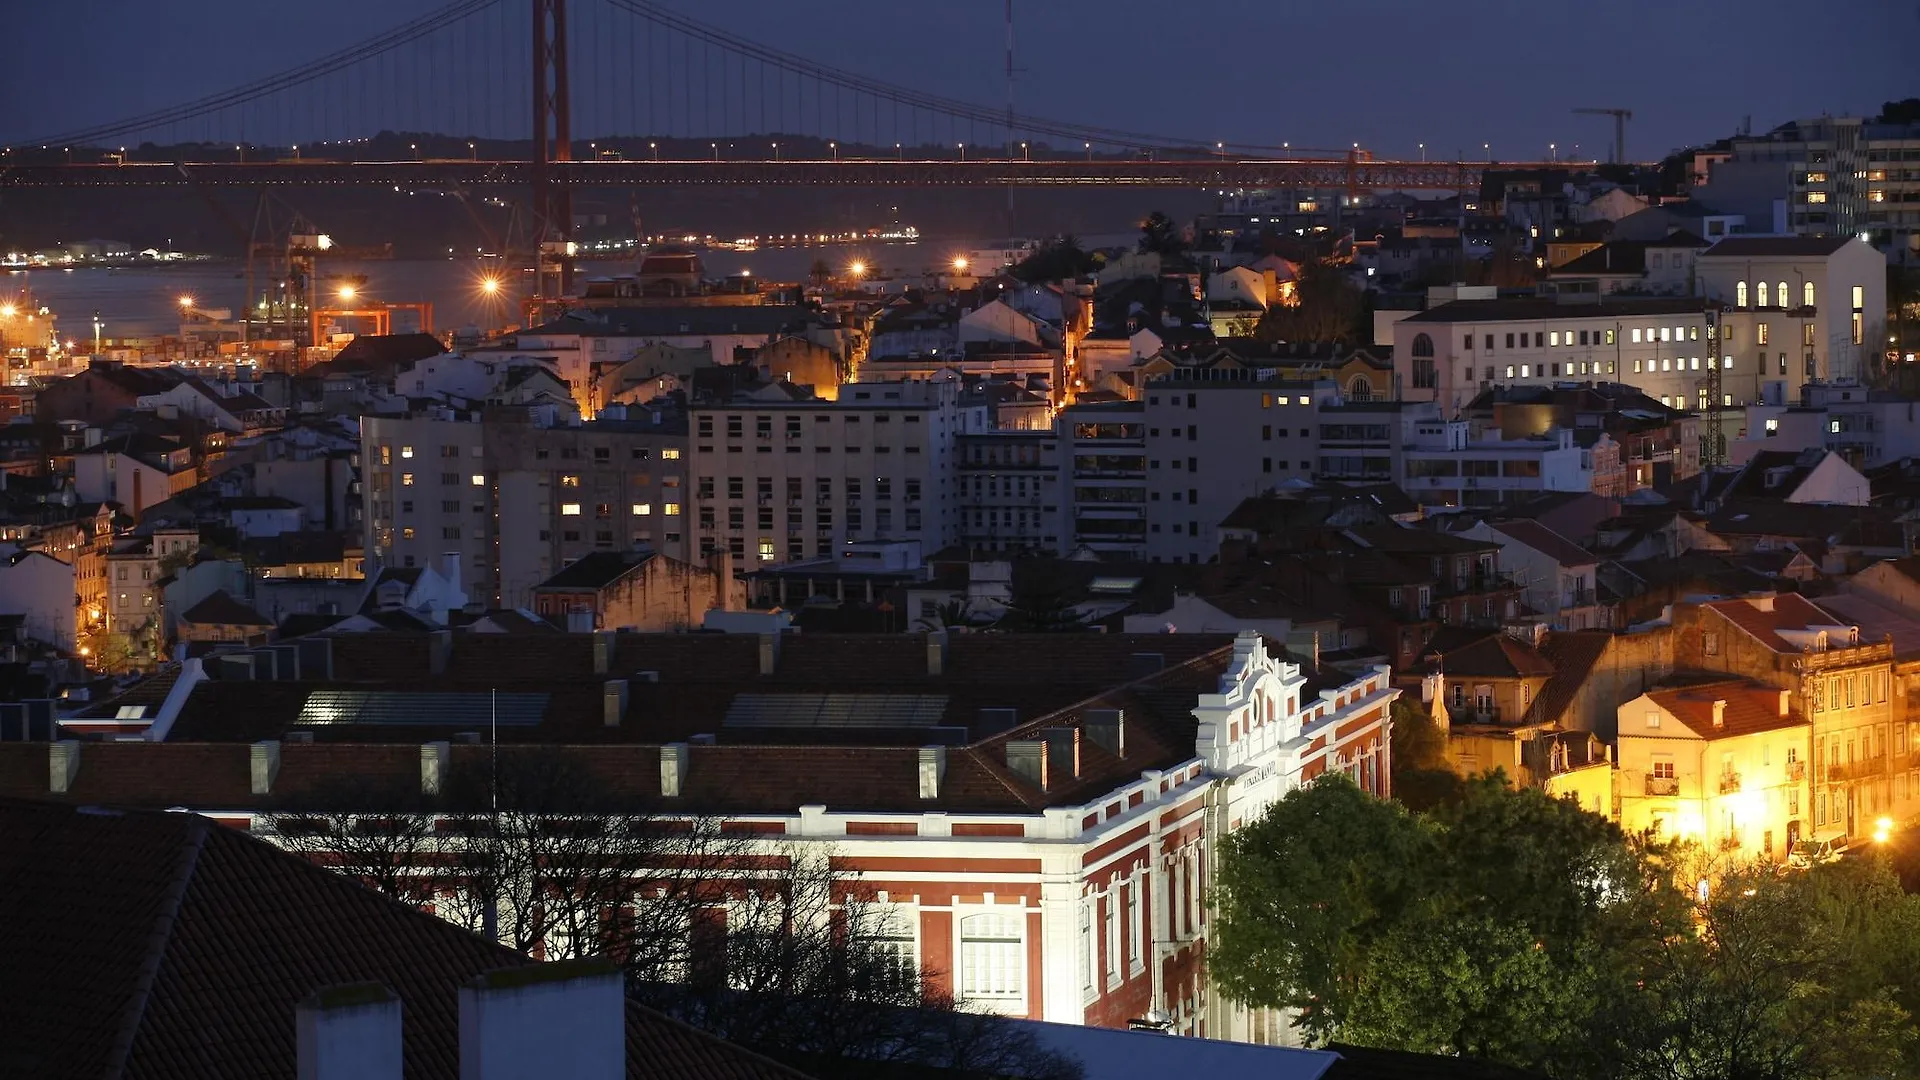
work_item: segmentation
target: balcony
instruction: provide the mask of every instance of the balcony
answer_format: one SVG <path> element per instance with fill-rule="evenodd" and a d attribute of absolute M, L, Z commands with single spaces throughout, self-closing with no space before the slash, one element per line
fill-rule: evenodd
<path fill-rule="evenodd" d="M 1738 793 L 1741 789 L 1741 776 L 1736 773 L 1725 773 L 1718 778 L 1718 794 L 1725 795 Z"/>
<path fill-rule="evenodd" d="M 1645 794 L 1649 796 L 1677 796 L 1679 792 L 1679 786 L 1677 777 L 1661 777 L 1648 775 L 1645 779 Z"/>
<path fill-rule="evenodd" d="M 1807 774 L 1805 761 L 1794 761 L 1786 763 L 1785 770 L 1786 778 L 1792 782 L 1804 781 Z"/>
<path fill-rule="evenodd" d="M 1843 782 L 1880 777 L 1887 774 L 1889 762 L 1886 756 L 1875 756 L 1848 763 L 1835 763 L 1827 766 L 1827 782 Z"/>

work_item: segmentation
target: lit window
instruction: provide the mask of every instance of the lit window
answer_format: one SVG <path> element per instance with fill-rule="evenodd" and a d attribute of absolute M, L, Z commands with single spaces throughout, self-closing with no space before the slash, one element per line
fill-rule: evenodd
<path fill-rule="evenodd" d="M 472 486 L 480 487 L 485 486 L 486 480 L 484 474 L 474 474 L 470 477 Z"/>
<path fill-rule="evenodd" d="M 1852 308 L 1857 311 L 1864 309 L 1864 287 L 1857 285 L 1852 287 L 1851 294 Z"/>
<path fill-rule="evenodd" d="M 1662 342 L 1666 342 L 1670 340 L 1668 328 L 1661 327 L 1659 331 L 1659 340 Z"/>
<path fill-rule="evenodd" d="M 381 444 L 377 447 L 379 462 L 382 465 L 391 465 L 392 459 L 392 449 L 390 445 L 385 444 Z"/>
<path fill-rule="evenodd" d="M 403 445 L 401 449 L 401 457 L 405 459 L 411 459 L 414 455 L 414 450 L 412 446 L 408 445 Z"/>
<path fill-rule="evenodd" d="M 1779 422 L 1777 418 L 1768 418 L 1765 422 L 1765 430 L 1769 433 L 1774 433 L 1778 431 Z"/>
<path fill-rule="evenodd" d="M 1839 433 L 1840 429 L 1840 421 L 1836 419 L 1830 421 L 1830 433 Z"/>
<path fill-rule="evenodd" d="M 1616 343 L 1616 329 L 1607 329 L 1605 332 L 1605 344 L 1611 345 Z"/>
<path fill-rule="evenodd" d="M 1505 369 L 1505 377 L 1510 379 L 1515 376 L 1515 369 L 1514 365 L 1507 365 Z"/>
<path fill-rule="evenodd" d="M 667 502 L 663 504 L 662 512 L 665 516 L 677 516 L 681 514 L 681 504 L 676 502 Z"/>
<path fill-rule="evenodd" d="M 568 475 L 563 475 L 561 479 L 561 486 L 576 488 L 580 486 L 580 476 L 570 474 Z"/>
<path fill-rule="evenodd" d="M 1740 308 L 1744 308 L 1748 306 L 1748 284 L 1744 281 L 1739 281 L 1736 285 L 1736 306 Z"/>
<path fill-rule="evenodd" d="M 1803 295 L 1802 300 L 1803 306 L 1810 308 L 1815 306 L 1815 284 L 1811 281 L 1805 281 L 1803 284 Z"/>
<path fill-rule="evenodd" d="M 680 458 L 681 454 L 680 449 L 669 447 L 661 449 L 661 458 L 668 460 L 676 460 Z"/>
<path fill-rule="evenodd" d="M 646 516 L 651 514 L 651 503 L 634 503 L 631 508 L 631 514 L 638 516 Z"/>
<path fill-rule="evenodd" d="M 1757 292 L 1757 302 L 1756 306 L 1764 308 L 1769 306 L 1770 300 L 1769 284 L 1765 281 L 1761 281 L 1756 284 Z"/>
<path fill-rule="evenodd" d="M 1808 172 L 1805 183 L 1812 184 L 1826 183 L 1828 175 L 1824 172 Z"/>
<path fill-rule="evenodd" d="M 1807 192 L 1807 202 L 1810 204 L 1825 204 L 1827 201 L 1827 193 L 1820 191 Z"/>
<path fill-rule="evenodd" d="M 414 483 L 414 474 L 410 473 L 403 473 L 401 481 L 402 486 L 412 486 Z"/>
<path fill-rule="evenodd" d="M 581 513 L 581 504 L 577 503 L 563 503 L 560 511 L 563 516 L 579 516 Z"/>
<path fill-rule="evenodd" d="M 760 561 L 772 561 L 774 557 L 774 544 L 772 539 L 763 537 L 759 539 L 757 548 Z"/>
<path fill-rule="evenodd" d="M 1631 329 L 1631 343 L 1641 343 L 1642 337 L 1641 331 L 1638 327 Z"/>
<path fill-rule="evenodd" d="M 1303 406 L 1307 406 L 1311 404 L 1310 396 L 1302 395 L 1297 398 L 1298 405 Z M 1856 287 L 1856 307 L 1859 306 L 1859 289 Z"/>
<path fill-rule="evenodd" d="M 1766 322 L 1760 322 L 1756 324 L 1756 344 L 1765 345 L 1769 343 L 1770 333 L 1770 324 Z"/>
<path fill-rule="evenodd" d="M 1526 378 L 1530 376 L 1530 365 L 1522 364 L 1519 373 L 1521 378 Z"/>
<path fill-rule="evenodd" d="M 1728 394 L 1723 396 L 1723 407 L 1731 407 L 1733 403 L 1732 395 Z"/>
<path fill-rule="evenodd" d="M 1560 343 L 1560 335 L 1558 331 L 1553 331 L 1549 333 L 1549 346 L 1558 347 Z"/>
<path fill-rule="evenodd" d="M 402 530 L 402 538 L 410 540 L 415 538 L 415 530 L 411 527 L 404 527 Z"/>

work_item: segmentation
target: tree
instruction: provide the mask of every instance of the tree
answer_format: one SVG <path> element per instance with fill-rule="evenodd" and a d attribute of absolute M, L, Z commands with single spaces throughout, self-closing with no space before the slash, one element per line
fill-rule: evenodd
<path fill-rule="evenodd" d="M 1154 211 L 1141 223 L 1140 230 L 1142 234 L 1138 247 L 1141 252 L 1158 254 L 1164 256 L 1179 256 L 1187 250 L 1187 245 L 1178 225 L 1163 212 Z"/>
<path fill-rule="evenodd" d="M 1391 787 L 1395 798 L 1412 809 L 1423 810 L 1459 797 L 1462 780 L 1446 761 L 1447 736 L 1420 701 L 1403 694 L 1393 702 L 1390 712 Z"/>
<path fill-rule="evenodd" d="M 1913 1019 L 1920 1004 L 1920 898 L 1905 894 L 1885 867 L 1857 860 L 1785 875 L 1763 866 L 1737 870 L 1712 883 L 1692 905 L 1698 933 L 1672 936 L 1652 959 L 1642 994 L 1620 997 L 1593 1028 L 1595 1043 L 1620 1064 L 1620 1075 L 1651 1080 L 1822 1080 L 1866 1076 L 1913 1076 L 1920 1067 L 1920 1040 Z"/>
<path fill-rule="evenodd" d="M 1081 249 L 1078 239 L 1071 234 L 1061 234 L 1046 241 L 1020 262 L 1010 269 L 1010 274 L 1021 281 L 1031 283 L 1058 281 L 1076 278 L 1092 270 L 1096 264 L 1092 256 Z"/>
<path fill-rule="evenodd" d="M 966 598 L 948 600 L 938 605 L 932 615 L 920 618 L 916 623 L 916 627 L 930 632 L 971 625 L 974 613 L 971 602 Z"/>
<path fill-rule="evenodd" d="M 808 271 L 808 279 L 815 286 L 824 286 L 829 283 L 832 277 L 832 269 L 825 260 L 817 258 L 810 265 Z"/>
<path fill-rule="evenodd" d="M 995 625 L 996 629 L 1025 632 L 1076 632 L 1088 629 L 1087 617 L 1077 608 L 1077 596 L 1059 577 L 1045 570 L 1017 564 L 1014 571 L 1010 595 L 1004 612 Z"/>
<path fill-rule="evenodd" d="M 1295 290 L 1296 302 L 1293 306 L 1271 306 L 1257 325 L 1255 336 L 1266 342 L 1342 342 L 1368 340 L 1361 324 L 1364 311 L 1364 293 L 1349 281 L 1341 264 L 1322 259 L 1304 263 Z"/>
<path fill-rule="evenodd" d="M 1458 801 L 1422 816 L 1363 794 L 1342 776 L 1324 777 L 1290 794 L 1222 846 L 1210 966 L 1227 994 L 1252 1004 L 1299 1009 L 1299 1025 L 1312 1043 L 1337 1040 L 1565 1071 L 1578 1061 L 1596 1004 L 1630 994 L 1643 957 L 1683 927 L 1673 894 L 1649 868 L 1645 854 L 1603 819 L 1534 790 L 1515 791 L 1497 773 L 1465 783 Z"/>
<path fill-rule="evenodd" d="M 263 834 L 284 848 L 343 874 L 393 900 L 417 906 L 432 901 L 438 884 L 436 870 L 445 846 L 436 828 L 429 798 L 379 789 L 360 777 L 342 776 L 311 797 L 302 811 L 269 815 Z"/>

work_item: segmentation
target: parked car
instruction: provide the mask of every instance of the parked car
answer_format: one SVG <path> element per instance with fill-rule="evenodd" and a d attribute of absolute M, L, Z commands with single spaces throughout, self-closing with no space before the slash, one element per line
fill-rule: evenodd
<path fill-rule="evenodd" d="M 1849 839 L 1844 832 L 1830 831 L 1815 834 L 1798 840 L 1789 854 L 1788 862 L 1791 866 L 1802 869 L 1836 861 L 1845 855 L 1849 847 Z"/>

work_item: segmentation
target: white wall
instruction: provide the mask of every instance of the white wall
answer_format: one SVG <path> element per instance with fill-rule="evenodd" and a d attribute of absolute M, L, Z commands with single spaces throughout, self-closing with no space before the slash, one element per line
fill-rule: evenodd
<path fill-rule="evenodd" d="M 27 635 L 71 654 L 76 647 L 75 571 L 74 566 L 39 552 L 23 552 L 15 545 L 0 545 L 0 614 L 24 615 Z"/>

